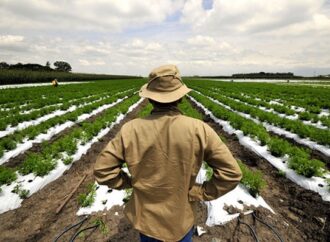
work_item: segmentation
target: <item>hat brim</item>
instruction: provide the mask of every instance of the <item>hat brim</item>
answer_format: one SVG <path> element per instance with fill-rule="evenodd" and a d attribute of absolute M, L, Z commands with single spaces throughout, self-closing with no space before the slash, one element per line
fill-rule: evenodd
<path fill-rule="evenodd" d="M 183 85 L 179 88 L 173 91 L 169 92 L 161 92 L 151 91 L 147 89 L 148 84 L 146 84 L 142 86 L 139 92 L 139 96 L 142 97 L 151 99 L 160 103 L 170 103 L 180 99 L 181 98 L 191 91 L 192 90 L 185 85 Z"/>

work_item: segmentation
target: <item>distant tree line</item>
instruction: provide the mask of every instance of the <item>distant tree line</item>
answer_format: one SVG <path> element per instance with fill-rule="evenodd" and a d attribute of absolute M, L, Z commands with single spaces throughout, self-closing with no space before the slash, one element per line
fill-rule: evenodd
<path fill-rule="evenodd" d="M 233 74 L 232 76 L 233 78 L 250 79 L 287 79 L 298 78 L 300 77 L 296 76 L 291 72 L 283 73 L 278 73 L 280 72 L 274 73 L 260 72 L 258 73 L 251 73 Z"/>
<path fill-rule="evenodd" d="M 292 72 L 282 73 L 277 72 L 277 73 L 260 72 L 258 73 L 240 73 L 234 74 L 230 76 L 201 76 L 204 78 L 222 78 L 226 79 L 230 78 L 241 79 L 299 79 L 304 77 L 299 76 L 295 76 Z"/>
<path fill-rule="evenodd" d="M 237 79 L 284 79 L 288 80 L 295 79 L 310 80 L 308 79 L 314 80 L 312 79 L 319 80 L 328 80 L 330 79 L 330 75 L 320 75 L 312 77 L 297 76 L 292 73 L 293 72 L 282 73 L 278 72 L 274 73 L 262 72 L 258 72 L 260 73 L 242 73 L 234 74 L 230 76 L 193 76 L 196 77 L 206 78 L 223 79 L 232 79 L 230 78 Z"/>
<path fill-rule="evenodd" d="M 135 76 L 117 75 L 99 74 L 75 73 L 70 72 L 72 69 L 70 64 L 66 62 L 62 61 L 57 61 L 53 64 L 55 68 L 51 68 L 50 64 L 48 61 L 45 66 L 38 64 L 24 64 L 20 63 L 14 64 L 8 64 L 5 62 L 0 62 L 0 85 L 9 84 L 36 83 L 49 82 L 56 78 L 59 82 L 66 81 L 81 81 L 100 80 L 123 79 L 142 78 Z"/>
<path fill-rule="evenodd" d="M 5 62 L 0 62 L 0 70 L 6 69 L 9 70 L 19 70 L 38 71 L 61 71 L 68 72 L 72 71 L 72 68 L 70 64 L 64 61 L 58 61 L 54 62 L 55 69 L 51 68 L 51 65 L 49 61 L 47 61 L 45 66 L 38 64 L 34 64 L 30 63 L 26 64 L 19 63 L 15 64 L 9 64 Z"/>

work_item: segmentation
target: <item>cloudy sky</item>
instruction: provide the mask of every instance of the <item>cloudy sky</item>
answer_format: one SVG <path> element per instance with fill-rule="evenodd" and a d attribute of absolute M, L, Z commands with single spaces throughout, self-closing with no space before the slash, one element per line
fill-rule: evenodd
<path fill-rule="evenodd" d="M 146 76 L 153 67 L 168 63 L 177 64 L 183 75 L 226 75 L 235 73 L 264 71 L 273 72 L 293 72 L 297 74 L 310 76 L 330 73 L 330 0 L 180 0 L 27 0 L 0 0 L 0 61 L 45 64 L 47 60 L 52 63 L 58 60 L 70 62 L 74 72 L 82 72 L 141 75 Z"/>

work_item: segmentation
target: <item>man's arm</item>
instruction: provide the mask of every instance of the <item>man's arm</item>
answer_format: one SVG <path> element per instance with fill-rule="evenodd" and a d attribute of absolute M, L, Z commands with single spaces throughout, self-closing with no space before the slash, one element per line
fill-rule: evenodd
<path fill-rule="evenodd" d="M 131 187 L 131 181 L 129 176 L 121 169 L 124 163 L 124 149 L 121 134 L 121 132 L 119 132 L 114 139 L 111 140 L 105 148 L 99 155 L 96 161 L 94 168 L 94 175 L 98 183 L 102 185 L 106 185 L 114 189 L 123 189 Z"/>
<path fill-rule="evenodd" d="M 194 201 L 199 200 L 206 201 L 213 200 L 221 196 L 234 189 L 237 185 L 241 179 L 242 175 L 241 171 L 236 161 L 227 147 L 220 139 L 213 129 L 206 125 L 205 124 L 206 138 L 206 145 L 205 149 L 204 158 L 205 162 L 213 169 L 213 175 L 210 180 L 205 182 L 201 185 L 197 185 L 193 186 L 189 193 L 189 197 L 190 201 Z"/>

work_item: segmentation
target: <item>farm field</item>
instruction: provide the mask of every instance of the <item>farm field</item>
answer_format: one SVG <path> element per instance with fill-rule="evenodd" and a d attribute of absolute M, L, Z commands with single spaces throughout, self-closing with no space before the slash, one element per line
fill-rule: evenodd
<path fill-rule="evenodd" d="M 77 236 L 76 241 L 138 241 L 138 235 L 123 215 L 123 206 L 131 194 L 131 190 L 118 191 L 96 184 L 93 177 L 93 166 L 97 156 L 125 122 L 135 118 L 142 118 L 150 113 L 152 108 L 148 101 L 140 98 L 136 93 L 147 80 L 141 79 L 123 79 L 63 85 L 56 88 L 49 86 L 40 86 L 0 89 L 0 241 L 53 241 L 66 228 L 84 219 L 83 227 L 94 226 L 93 230 L 88 230 Z M 194 241 L 211 241 L 215 238 L 225 241 L 254 241 L 250 229 L 244 223 L 251 225 L 260 240 L 278 241 L 278 237 L 264 224 L 258 221 L 254 216 L 274 227 L 285 241 L 327 241 L 330 231 L 330 89 L 325 86 L 290 85 L 270 83 L 242 83 L 188 79 L 184 82 L 193 90 L 182 102 L 179 107 L 184 114 L 207 122 L 219 135 L 239 162 L 243 175 L 241 183 L 235 190 L 212 202 L 199 203 L 197 209 L 198 232 L 205 231 L 202 235 L 194 235 Z M 204 163 L 196 180 L 200 183 L 210 178 L 212 170 Z M 57 241 L 69 241 L 79 229 L 72 229 Z M 240 212 L 254 210 L 254 215 L 250 214 L 237 218 Z M 68 199 L 61 211 L 56 210 Z"/>

